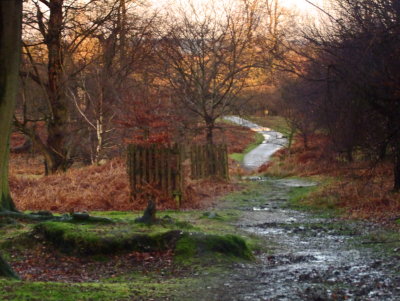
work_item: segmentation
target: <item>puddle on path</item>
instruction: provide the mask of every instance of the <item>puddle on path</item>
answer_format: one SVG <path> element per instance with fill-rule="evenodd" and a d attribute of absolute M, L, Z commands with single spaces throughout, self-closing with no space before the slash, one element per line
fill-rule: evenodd
<path fill-rule="evenodd" d="M 237 265 L 222 283 L 217 282 L 204 288 L 204 294 L 198 294 L 194 300 L 216 300 L 220 301 L 247 300 L 255 301 L 278 300 L 282 301 L 291 300 L 359 300 L 382 301 L 400 300 L 400 254 L 390 257 L 369 249 L 367 245 L 362 245 L 354 243 L 362 236 L 373 230 L 375 226 L 364 223 L 341 222 L 325 218 L 318 218 L 304 212 L 288 209 L 287 202 L 291 190 L 301 187 L 310 187 L 318 184 L 296 179 L 274 179 L 266 177 L 252 176 L 246 180 L 259 182 L 264 187 L 261 200 L 243 200 L 246 204 L 241 204 L 238 209 L 243 210 L 243 216 L 237 226 L 264 239 L 266 247 L 272 248 L 272 254 L 260 254 L 256 263 Z M 228 119 L 265 134 L 266 140 L 260 147 L 261 152 L 267 152 L 262 158 L 250 153 L 246 156 L 252 163 L 246 167 L 253 169 L 265 162 L 271 154 L 269 150 L 281 148 L 286 141 L 282 135 L 238 117 L 233 116 Z"/>
<path fill-rule="evenodd" d="M 238 226 L 242 229 L 265 238 L 265 243 L 273 245 L 273 254 L 259 254 L 256 264 L 238 264 L 224 283 L 207 288 L 208 292 L 207 297 L 197 300 L 283 300 L 369 300 L 373 301 L 390 300 L 400 300 L 400 257 L 387 258 L 365 247 L 358 247 L 353 243 L 354 239 L 364 234 L 366 230 L 363 224 L 351 222 L 346 223 L 328 219 L 314 217 L 308 213 L 287 209 L 287 200 L 289 192 L 294 187 L 308 187 L 316 184 L 297 180 L 278 180 L 262 178 L 258 179 L 265 185 L 265 200 L 255 206 L 244 207 L 243 217 Z"/>

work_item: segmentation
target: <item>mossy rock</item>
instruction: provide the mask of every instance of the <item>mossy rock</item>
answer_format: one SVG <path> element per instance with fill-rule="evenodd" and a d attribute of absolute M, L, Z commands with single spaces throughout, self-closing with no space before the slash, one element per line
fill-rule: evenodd
<path fill-rule="evenodd" d="M 183 233 L 182 237 L 177 242 L 175 250 L 175 255 L 179 258 L 183 260 L 187 258 L 208 256 L 213 253 L 218 253 L 227 257 L 249 260 L 253 258 L 253 256 L 248 246 L 243 238 L 235 235 L 218 235 L 199 233 Z"/>

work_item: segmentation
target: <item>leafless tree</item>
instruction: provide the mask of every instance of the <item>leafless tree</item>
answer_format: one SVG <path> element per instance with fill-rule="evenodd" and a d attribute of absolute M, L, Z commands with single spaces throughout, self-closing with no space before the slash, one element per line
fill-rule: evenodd
<path fill-rule="evenodd" d="M 71 127 L 71 117 L 70 113 L 71 103 L 67 96 L 68 83 L 88 65 L 90 56 L 84 49 L 89 36 L 96 32 L 103 23 L 117 14 L 120 1 L 114 0 L 101 1 L 95 0 L 87 1 L 65 0 L 30 0 L 26 6 L 24 16 L 25 60 L 31 62 L 31 68 L 25 71 L 22 75 L 35 82 L 43 91 L 45 110 L 41 112 L 40 117 L 30 118 L 26 116 L 16 116 L 15 121 L 16 127 L 29 136 L 37 147 L 44 155 L 48 172 L 52 173 L 67 169 L 71 163 L 71 141 L 73 134 Z M 47 129 L 47 140 L 42 139 L 32 126 L 27 126 L 36 121 L 44 121 Z M 37 49 L 41 52 L 32 52 Z"/>
<path fill-rule="evenodd" d="M 216 120 L 224 115 L 232 113 L 238 100 L 238 96 L 248 83 L 250 71 L 260 65 L 256 60 L 263 50 L 256 44 L 257 38 L 257 29 L 260 24 L 262 7 L 260 9 L 261 1 L 244 1 L 233 9 L 227 9 L 223 11 L 215 9 L 211 9 L 201 14 L 197 12 L 193 6 L 190 11 L 182 10 L 179 18 L 164 31 L 157 46 L 158 54 L 164 65 L 163 72 L 173 92 L 173 99 L 177 105 L 182 107 L 202 121 L 206 130 L 206 136 L 208 143 L 212 143 Z"/>

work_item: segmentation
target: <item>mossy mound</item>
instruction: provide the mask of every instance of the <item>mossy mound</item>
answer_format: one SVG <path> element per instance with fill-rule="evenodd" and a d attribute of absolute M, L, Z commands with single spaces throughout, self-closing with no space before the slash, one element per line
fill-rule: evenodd
<path fill-rule="evenodd" d="M 146 252 L 164 250 L 174 248 L 176 241 L 181 237 L 181 231 L 177 230 L 166 230 L 159 232 L 140 233 L 135 227 L 113 227 L 103 228 L 90 225 L 79 225 L 67 223 L 53 222 L 45 222 L 35 226 L 34 230 L 36 234 L 42 235 L 45 240 L 49 241 L 66 253 L 77 253 L 82 255 L 105 254 L 113 253 L 124 250 Z"/>
<path fill-rule="evenodd" d="M 224 236 L 210 234 L 198 233 L 183 233 L 181 238 L 177 242 L 175 250 L 175 254 L 179 260 L 180 259 L 184 261 L 189 258 L 201 257 L 208 256 L 214 253 L 216 253 L 232 258 L 238 258 L 248 260 L 252 259 L 253 256 L 245 240 L 239 236 L 233 235 L 222 235 Z"/>
<path fill-rule="evenodd" d="M 219 235 L 196 232 L 185 232 L 180 229 L 170 229 L 156 226 L 154 227 L 142 227 L 129 224 L 124 224 L 112 226 L 102 226 L 90 224 L 81 224 L 53 222 L 44 222 L 34 226 L 34 234 L 52 243 L 63 252 L 84 255 L 107 254 L 114 253 L 120 251 L 136 251 L 143 252 L 160 251 L 174 248 L 177 259 L 201 257 L 217 254 L 230 258 L 251 259 L 252 254 L 244 239 L 235 235 Z"/>

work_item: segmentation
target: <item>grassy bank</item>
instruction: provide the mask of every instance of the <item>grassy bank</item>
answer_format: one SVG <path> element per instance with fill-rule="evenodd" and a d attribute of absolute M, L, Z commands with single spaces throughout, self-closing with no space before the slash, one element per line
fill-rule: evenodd
<path fill-rule="evenodd" d="M 203 290 L 204 286 L 215 285 L 228 274 L 232 264 L 238 262 L 246 262 L 253 259 L 252 251 L 259 247 L 260 243 L 255 237 L 237 229 L 235 223 L 241 215 L 235 208 L 234 202 L 257 193 L 250 188 L 234 193 L 226 197 L 219 208 L 208 210 L 172 211 L 158 211 L 159 222 L 154 225 L 137 224 L 135 220 L 142 212 L 97 211 L 90 214 L 113 219 L 113 224 L 47 222 L 37 223 L 28 223 L 2 220 L 0 228 L 0 251 L 22 278 L 23 282 L 4 279 L 0 280 L 0 293 L 2 300 L 184 300 L 184 290 Z"/>
<path fill-rule="evenodd" d="M 246 147 L 243 152 L 237 153 L 233 153 L 229 155 L 230 158 L 238 162 L 243 162 L 244 156 L 248 153 L 254 149 L 263 142 L 265 138 L 264 137 L 263 135 L 259 133 L 255 133 L 253 142 Z"/>
<path fill-rule="evenodd" d="M 361 154 L 355 156 L 352 162 L 347 161 L 344 156 L 335 152 L 326 135 L 322 133 L 317 133 L 308 136 L 308 148 L 304 146 L 302 139 L 295 139 L 290 150 L 284 149 L 277 152 L 274 156 L 271 164 L 262 169 L 267 175 L 281 177 L 318 177 L 323 186 L 302 200 L 302 204 L 320 209 L 335 210 L 344 216 L 349 218 L 368 219 L 381 222 L 394 224 L 400 214 L 400 192 L 392 192 L 393 178 L 393 171 L 390 161 L 376 162 Z M 276 124 L 278 119 L 274 119 L 268 123 Z"/>

